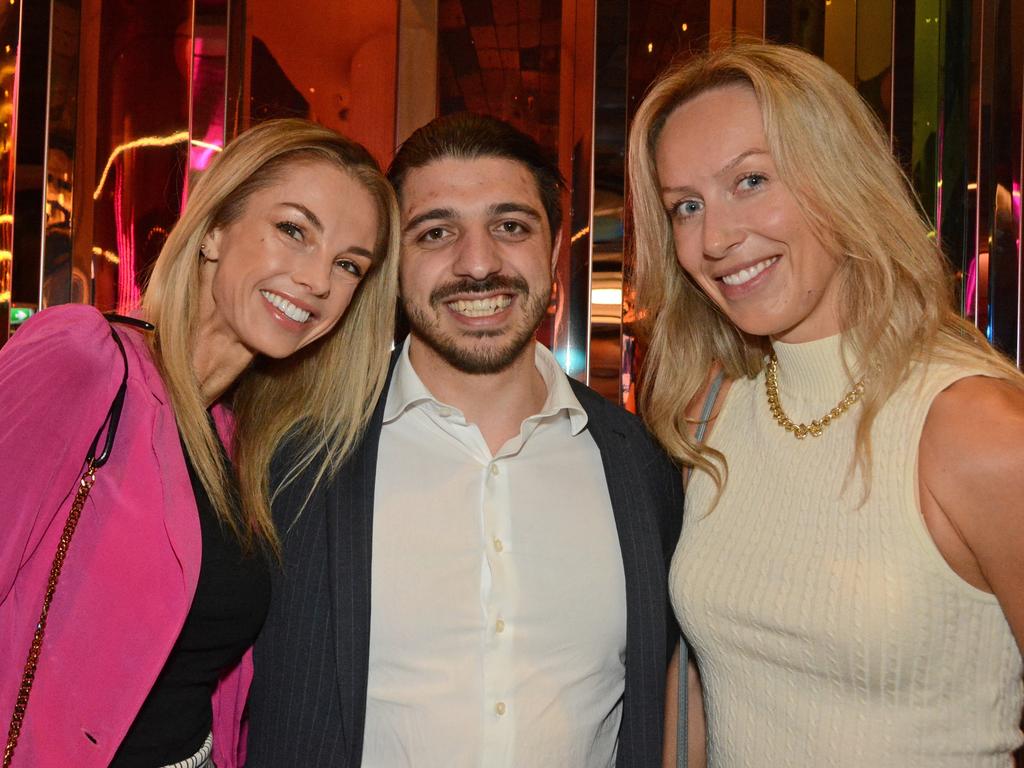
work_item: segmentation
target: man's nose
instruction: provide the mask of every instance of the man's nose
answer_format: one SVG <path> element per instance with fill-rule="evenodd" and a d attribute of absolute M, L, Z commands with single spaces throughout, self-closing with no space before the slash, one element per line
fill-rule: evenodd
<path fill-rule="evenodd" d="M 484 228 L 473 228 L 465 230 L 456 245 L 456 258 L 453 268 L 456 274 L 468 276 L 476 280 L 481 280 L 500 271 L 502 267 L 502 261 L 498 245 L 490 235 L 489 231 Z"/>

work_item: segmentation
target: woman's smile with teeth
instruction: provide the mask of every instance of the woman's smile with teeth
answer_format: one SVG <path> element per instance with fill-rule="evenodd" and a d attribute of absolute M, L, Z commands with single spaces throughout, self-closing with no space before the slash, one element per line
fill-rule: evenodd
<path fill-rule="evenodd" d="M 481 299 L 464 300 L 464 299 L 448 302 L 447 306 L 456 313 L 468 317 L 481 317 L 493 315 L 507 308 L 511 303 L 512 299 L 511 295 L 503 294 Z"/>
<path fill-rule="evenodd" d="M 311 316 L 310 312 L 299 308 L 289 301 L 278 295 L 265 290 L 260 290 L 261 295 L 271 304 L 290 319 L 300 323 L 304 323 L 308 321 Z"/>
<path fill-rule="evenodd" d="M 733 286 L 743 285 L 756 277 L 778 260 L 779 256 L 774 256 L 759 262 L 751 266 L 723 276 L 720 278 L 726 285 Z"/>

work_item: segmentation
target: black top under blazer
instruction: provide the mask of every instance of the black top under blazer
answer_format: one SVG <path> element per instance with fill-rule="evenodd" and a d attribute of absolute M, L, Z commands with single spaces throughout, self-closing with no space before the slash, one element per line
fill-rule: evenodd
<path fill-rule="evenodd" d="M 283 568 L 275 572 L 270 614 L 255 647 L 255 675 L 249 701 L 249 768 L 300 766 L 360 768 L 366 709 L 370 623 L 372 528 L 377 454 L 386 397 L 382 395 L 363 438 L 337 475 L 313 488 L 314 471 L 309 469 L 276 498 L 272 511 L 283 541 Z M 678 632 L 667 597 L 667 567 L 679 535 L 683 502 L 680 472 L 653 441 L 637 418 L 571 378 L 573 391 L 589 417 L 587 427 L 600 451 L 618 532 L 626 584 L 627 616 L 624 696 L 616 768 L 654 768 L 661 765 L 666 667 Z M 272 488 L 294 462 L 294 446 L 283 445 L 272 465 Z M 309 500 L 300 516 L 294 520 L 308 494 Z"/>

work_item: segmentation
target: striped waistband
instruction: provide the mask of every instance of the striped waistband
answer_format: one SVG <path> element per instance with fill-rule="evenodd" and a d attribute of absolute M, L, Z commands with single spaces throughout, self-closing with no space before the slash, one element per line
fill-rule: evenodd
<path fill-rule="evenodd" d="M 212 732 L 206 739 L 198 751 L 192 756 L 181 761 L 162 767 L 165 768 L 216 768 L 212 760 Z"/>

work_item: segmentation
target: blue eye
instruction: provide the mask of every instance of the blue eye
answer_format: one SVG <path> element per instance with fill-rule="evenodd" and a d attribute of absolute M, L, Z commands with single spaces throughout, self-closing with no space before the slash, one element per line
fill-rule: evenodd
<path fill-rule="evenodd" d="M 765 175 L 758 173 L 753 173 L 743 176 L 739 181 L 738 186 L 744 190 L 752 190 L 757 189 L 765 185 L 768 180 Z"/>
<path fill-rule="evenodd" d="M 685 219 L 692 217 L 700 213 L 703 209 L 703 202 L 699 200 L 691 199 L 678 202 L 672 209 L 671 213 L 677 217 Z"/>

